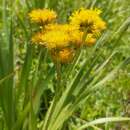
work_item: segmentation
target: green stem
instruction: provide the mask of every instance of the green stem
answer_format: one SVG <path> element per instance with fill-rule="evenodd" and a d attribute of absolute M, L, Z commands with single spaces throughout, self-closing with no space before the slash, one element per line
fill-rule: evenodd
<path fill-rule="evenodd" d="M 60 60 L 56 61 L 56 69 L 57 77 L 57 81 L 55 93 L 56 98 L 58 98 L 62 92 L 61 86 L 62 88 L 61 83 L 61 63 L 58 61 Z"/>
<path fill-rule="evenodd" d="M 52 103 L 49 108 L 49 109 L 45 118 L 45 122 L 44 122 L 42 130 L 48 130 L 49 123 L 52 115 L 53 110 L 55 109 L 56 103 L 62 92 L 61 86 L 62 88 L 61 83 L 61 65 L 58 59 L 55 63 L 55 65 L 57 76 L 57 82 L 55 91 L 55 95 L 53 99 Z"/>

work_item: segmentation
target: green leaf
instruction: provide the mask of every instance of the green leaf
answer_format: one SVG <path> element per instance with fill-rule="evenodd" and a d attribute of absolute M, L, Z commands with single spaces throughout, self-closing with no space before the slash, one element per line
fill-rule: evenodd
<path fill-rule="evenodd" d="M 109 123 L 114 122 L 119 122 L 126 121 L 130 121 L 130 118 L 126 117 L 109 117 L 105 118 L 97 119 L 95 120 L 85 124 L 78 128 L 76 129 L 78 130 L 82 130 L 93 125 L 95 125 L 111 122 Z"/>

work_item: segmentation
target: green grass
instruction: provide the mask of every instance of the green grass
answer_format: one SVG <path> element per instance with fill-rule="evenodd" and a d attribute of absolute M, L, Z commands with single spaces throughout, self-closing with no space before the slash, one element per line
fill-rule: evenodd
<path fill-rule="evenodd" d="M 130 100 L 129 96 L 130 70 L 129 72 L 130 64 L 130 39 L 129 35 L 130 31 L 130 18 L 129 14 L 130 10 L 130 1 L 114 0 L 79 0 L 75 1 L 71 0 L 21 0 L 22 1 L 16 0 L 12 1 L 6 0 L 1 0 L 0 3 L 0 78 L 0 130 L 81 130 L 88 127 L 89 129 L 96 130 L 102 129 L 107 130 L 114 129 L 117 125 L 128 130 L 130 125 L 129 110 L 129 104 L 125 103 Z M 32 45 L 30 40 L 35 28 L 30 23 L 28 19 L 28 12 L 37 8 L 51 8 L 57 11 L 60 17 L 59 22 L 65 22 L 70 14 L 76 9 L 77 9 L 83 6 L 89 8 L 93 7 L 102 9 L 102 17 L 107 23 L 107 29 L 98 40 L 95 46 L 85 49 L 78 53 L 74 60 L 71 64 L 62 66 L 61 75 L 62 79 L 57 91 L 56 88 L 57 84 L 56 77 L 56 72 L 54 64 L 53 64 L 49 55 L 47 49 L 40 48 Z M 118 123 L 109 123 L 115 121 Z"/>

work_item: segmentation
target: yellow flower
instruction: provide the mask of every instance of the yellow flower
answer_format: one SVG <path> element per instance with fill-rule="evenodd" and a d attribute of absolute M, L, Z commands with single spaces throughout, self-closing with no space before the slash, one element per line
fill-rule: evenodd
<path fill-rule="evenodd" d="M 71 62 L 74 56 L 74 50 L 73 50 L 69 48 L 65 48 L 59 51 L 60 52 L 52 51 L 51 54 L 54 61 L 57 61 L 64 64 L 67 63 Z"/>
<path fill-rule="evenodd" d="M 42 40 L 45 45 L 48 49 L 56 49 L 63 48 L 69 45 L 69 35 L 68 34 L 64 32 L 59 30 L 60 31 L 56 30 L 56 32 L 54 29 L 53 31 L 49 31 L 45 32 L 42 38 Z"/>
<path fill-rule="evenodd" d="M 38 43 L 42 45 L 45 45 L 47 48 L 52 49 L 56 48 L 60 49 L 58 48 L 63 48 L 67 46 L 71 46 L 73 45 L 77 47 L 80 47 L 81 43 L 82 45 L 82 40 L 83 32 L 81 32 L 81 31 L 77 29 L 77 27 L 67 24 L 50 24 L 46 26 L 45 27 L 45 31 L 44 31 L 40 33 L 40 32 L 36 34 L 32 37 L 32 42 L 34 43 Z"/>
<path fill-rule="evenodd" d="M 60 31 L 65 32 L 68 36 L 69 37 L 68 40 L 70 43 L 71 45 L 71 42 L 74 46 L 75 45 L 79 47 L 81 45 L 82 41 L 82 36 L 83 32 L 80 31 L 78 27 L 79 26 L 76 26 L 68 24 L 47 24 L 49 25 L 45 26 L 45 30 L 48 31 L 52 31 L 52 30 L 56 31 Z"/>
<path fill-rule="evenodd" d="M 106 28 L 106 24 L 105 23 L 100 17 L 101 11 L 97 9 L 86 9 L 82 8 L 72 14 L 69 19 L 70 19 L 70 24 L 79 26 L 81 29 L 87 29 L 88 32 L 92 32 L 96 30 L 97 31 L 99 32 L 100 31 Z"/>
<path fill-rule="evenodd" d="M 89 33 L 90 34 L 87 34 L 85 41 L 85 45 L 90 46 L 94 45 L 96 43 L 96 39 L 93 34 Z"/>
<path fill-rule="evenodd" d="M 37 10 L 32 10 L 29 14 L 29 16 L 32 22 L 40 23 L 45 24 L 49 23 L 56 19 L 57 15 L 56 12 L 52 11 L 54 10 L 44 9 L 35 9 Z"/>

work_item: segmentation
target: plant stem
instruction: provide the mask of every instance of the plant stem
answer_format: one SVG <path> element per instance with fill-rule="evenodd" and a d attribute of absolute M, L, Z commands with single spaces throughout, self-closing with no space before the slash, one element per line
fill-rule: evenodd
<path fill-rule="evenodd" d="M 57 77 L 57 81 L 55 93 L 56 98 L 58 98 L 62 92 L 61 86 L 62 88 L 61 83 L 61 65 L 59 61 L 57 61 L 56 64 L 56 69 Z"/>

